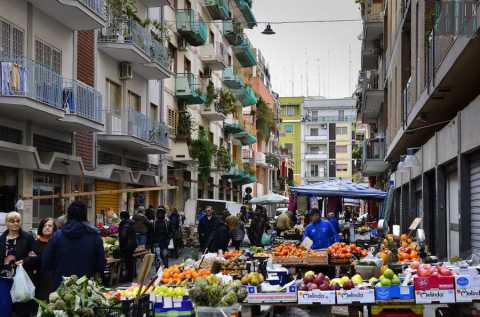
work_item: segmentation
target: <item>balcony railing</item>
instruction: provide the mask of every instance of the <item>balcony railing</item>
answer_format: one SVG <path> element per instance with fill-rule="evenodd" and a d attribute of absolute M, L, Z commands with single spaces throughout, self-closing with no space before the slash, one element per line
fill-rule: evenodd
<path fill-rule="evenodd" d="M 102 17 L 105 17 L 105 1 L 103 0 L 79 0 L 79 2 L 83 3 L 83 4 L 98 15 Z"/>
<path fill-rule="evenodd" d="M 326 123 L 333 122 L 352 122 L 356 120 L 356 116 L 344 115 L 346 116 L 320 116 L 316 117 L 310 116 L 305 116 L 303 119 L 304 122 Z"/>
<path fill-rule="evenodd" d="M 412 110 L 413 107 L 415 103 L 412 93 L 413 86 L 412 82 L 411 77 L 410 77 L 402 93 L 403 105 L 405 111 L 404 112 L 404 119 L 403 117 L 404 122 L 407 122 L 408 116 Z"/>
<path fill-rule="evenodd" d="M 190 45 L 195 46 L 200 46 L 205 44 L 208 38 L 208 27 L 200 16 L 193 10 L 176 10 L 176 23 L 177 31 L 187 40 Z"/>
<path fill-rule="evenodd" d="M 252 7 L 252 1 L 250 0 L 235 0 L 236 3 L 243 15 L 248 27 L 253 28 L 257 23 L 251 7 Z"/>
<path fill-rule="evenodd" d="M 362 145 L 363 151 L 362 160 L 364 164 L 367 160 L 384 160 L 385 156 L 386 145 L 384 140 L 382 139 L 368 139 L 363 141 Z"/>
<path fill-rule="evenodd" d="M 152 39 L 151 52 L 151 56 L 154 62 L 158 63 L 158 64 L 166 69 L 169 69 L 170 63 L 170 58 L 169 53 L 167 47 L 162 44 L 162 43 L 155 39 Z"/>
<path fill-rule="evenodd" d="M 246 87 L 241 89 L 235 90 L 233 92 L 236 97 L 240 102 L 243 106 L 248 106 L 256 104 L 258 100 L 253 90 L 250 86 L 246 86 Z"/>
<path fill-rule="evenodd" d="M 202 85 L 197 76 L 191 73 L 182 73 L 176 75 L 175 84 L 175 90 L 177 99 L 187 104 L 203 104 L 205 101 L 205 95 L 202 89 Z"/>
<path fill-rule="evenodd" d="M 150 32 L 131 17 L 123 17 L 113 16 L 108 19 L 107 25 L 99 35 L 99 42 L 106 43 L 132 44 L 145 53 L 150 56 L 151 38 Z"/>
<path fill-rule="evenodd" d="M 366 1 L 368 2 L 366 6 L 366 13 L 365 17 L 367 23 L 380 23 L 383 21 L 381 13 L 382 13 L 383 9 L 383 2 L 381 1 L 374 2 L 371 0 L 370 1 Z"/>
<path fill-rule="evenodd" d="M 169 147 L 169 127 L 162 122 L 151 122 L 150 125 L 150 130 L 149 141 L 153 143 L 154 144 L 159 145 L 165 147 Z"/>
<path fill-rule="evenodd" d="M 95 89 L 76 80 L 65 80 L 64 83 L 64 92 L 63 90 L 64 105 L 67 111 L 71 114 L 75 114 L 86 119 L 103 124 L 103 116 L 102 95 Z"/>
<path fill-rule="evenodd" d="M 102 110 L 103 111 L 101 94 L 93 88 L 75 80 L 66 79 L 56 72 L 46 67 L 24 58 L 0 58 L 0 62 L 2 66 L 2 84 L 0 90 L 0 96 L 7 96 L 26 97 L 54 108 L 60 109 L 79 116 L 99 123 L 103 122 Z"/>
<path fill-rule="evenodd" d="M 242 40 L 241 44 L 237 45 L 233 47 L 233 50 L 239 62 L 242 67 L 249 67 L 254 66 L 257 64 L 256 55 L 253 50 L 253 47 L 247 37 L 244 36 Z"/>
<path fill-rule="evenodd" d="M 212 19 L 217 20 L 225 20 L 229 18 L 229 9 L 227 0 L 204 0 L 204 5 L 207 9 Z"/>
<path fill-rule="evenodd" d="M 228 20 L 223 22 L 223 33 L 228 42 L 232 45 L 240 45 L 242 42 L 244 35 L 242 27 L 240 23 L 236 21 L 232 20 Z"/>
<path fill-rule="evenodd" d="M 168 127 L 164 123 L 158 122 L 152 122 L 147 118 L 146 114 L 136 111 L 131 110 L 128 114 L 128 134 L 132 136 L 136 137 L 152 144 L 159 145 L 166 147 L 170 146 L 169 145 L 169 134 Z"/>
<path fill-rule="evenodd" d="M 200 47 L 200 52 L 201 58 L 204 63 L 212 65 L 214 68 L 214 70 L 221 70 L 225 68 L 228 64 L 228 59 L 226 50 L 222 42 L 217 42 L 215 43 L 211 43 Z"/>
<path fill-rule="evenodd" d="M 226 86 L 231 89 L 239 89 L 244 87 L 244 82 L 241 76 L 241 75 L 236 74 L 233 67 L 227 67 L 223 72 L 223 81 Z"/>

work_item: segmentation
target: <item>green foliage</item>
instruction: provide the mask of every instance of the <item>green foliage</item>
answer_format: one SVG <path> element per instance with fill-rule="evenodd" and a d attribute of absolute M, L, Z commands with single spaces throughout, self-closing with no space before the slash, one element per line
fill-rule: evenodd
<path fill-rule="evenodd" d="M 230 90 L 226 89 L 224 89 L 219 92 L 219 102 L 220 110 L 223 114 L 227 115 L 230 114 L 234 114 L 236 110 L 236 101 L 235 97 Z"/>
<path fill-rule="evenodd" d="M 189 112 L 188 111 L 184 111 L 179 113 L 178 124 L 176 134 L 176 138 L 180 140 L 190 140 L 193 127 L 191 116 Z"/>
<path fill-rule="evenodd" d="M 222 145 L 218 148 L 218 149 L 216 153 L 216 161 L 215 163 L 217 168 L 223 170 L 227 170 L 231 168 L 232 164 L 230 154 L 226 148 Z"/>
<path fill-rule="evenodd" d="M 361 159 L 361 155 L 362 156 L 360 148 L 358 146 L 354 146 L 354 148 L 352 150 L 352 159 Z"/>
<path fill-rule="evenodd" d="M 211 106 L 215 100 L 218 96 L 218 94 L 216 93 L 214 85 L 212 81 L 209 81 L 207 88 L 207 91 L 205 105 L 206 110 L 209 110 Z"/>
<path fill-rule="evenodd" d="M 275 128 L 274 114 L 273 112 L 264 101 L 262 98 L 259 98 L 256 105 L 256 122 L 257 134 L 260 139 L 265 141 L 269 140 L 271 130 Z"/>
<path fill-rule="evenodd" d="M 210 176 L 212 160 L 214 155 L 216 152 L 216 148 L 214 144 L 209 140 L 207 131 L 204 129 L 200 129 L 198 137 L 196 140 L 193 140 L 190 146 L 190 154 L 192 158 L 197 159 L 200 167 L 199 170 L 199 181 L 207 182 Z"/>

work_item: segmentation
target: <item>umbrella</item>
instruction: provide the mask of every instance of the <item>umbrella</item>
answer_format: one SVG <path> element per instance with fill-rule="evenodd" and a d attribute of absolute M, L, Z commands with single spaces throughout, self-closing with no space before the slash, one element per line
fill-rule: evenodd
<path fill-rule="evenodd" d="M 334 196 L 346 197 L 347 198 L 366 199 L 370 198 L 375 199 L 384 199 L 387 195 L 387 193 L 377 189 L 369 187 L 369 184 L 360 184 L 345 180 L 331 180 L 327 181 L 324 181 L 312 184 L 291 187 L 291 191 L 299 195 L 321 196 L 325 197 Z"/>
<path fill-rule="evenodd" d="M 261 204 L 265 205 L 274 204 L 287 204 L 289 200 L 289 198 L 284 196 L 273 193 L 270 194 L 254 198 L 249 201 L 250 204 Z"/>

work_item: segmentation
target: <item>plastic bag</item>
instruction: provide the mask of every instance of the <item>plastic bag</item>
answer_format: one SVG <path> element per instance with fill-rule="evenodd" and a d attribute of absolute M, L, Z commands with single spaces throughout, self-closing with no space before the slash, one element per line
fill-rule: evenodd
<path fill-rule="evenodd" d="M 25 270 L 22 265 L 17 266 L 15 275 L 13 279 L 13 284 L 10 292 L 11 298 L 13 303 L 19 303 L 26 302 L 33 299 L 35 295 L 35 287 L 30 278 Z"/>
<path fill-rule="evenodd" d="M 261 244 L 264 246 L 270 245 L 271 241 L 271 236 L 269 234 L 265 233 L 263 233 L 261 239 Z"/>

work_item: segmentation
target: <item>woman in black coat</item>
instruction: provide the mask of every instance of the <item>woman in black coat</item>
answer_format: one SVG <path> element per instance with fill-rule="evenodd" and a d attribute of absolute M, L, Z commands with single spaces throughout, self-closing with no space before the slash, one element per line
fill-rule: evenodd
<path fill-rule="evenodd" d="M 21 225 L 22 224 L 21 215 L 17 212 L 11 212 L 6 215 L 5 221 L 7 229 L 0 237 L 0 276 L 8 278 L 13 278 L 16 267 L 16 265 L 23 263 L 24 260 L 28 261 L 28 257 L 37 255 L 33 251 L 34 240 L 31 234 L 22 230 Z M 25 303 L 15 303 L 12 307 L 16 317 L 30 316 L 34 309 L 34 301 L 30 301 Z M 25 268 L 31 277 L 32 276 L 32 272 Z"/>
<path fill-rule="evenodd" d="M 47 246 L 48 242 L 56 230 L 55 222 L 53 218 L 44 218 L 39 224 L 37 232 L 37 238 L 33 245 L 33 251 L 37 256 L 27 258 L 24 262 L 24 266 L 28 271 L 32 272 L 31 277 L 35 287 L 35 298 L 47 301 L 50 293 L 54 291 L 53 286 L 53 273 L 41 267 L 41 261 L 43 252 Z"/>

